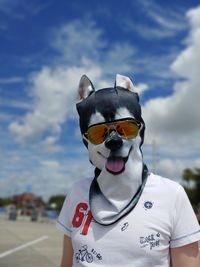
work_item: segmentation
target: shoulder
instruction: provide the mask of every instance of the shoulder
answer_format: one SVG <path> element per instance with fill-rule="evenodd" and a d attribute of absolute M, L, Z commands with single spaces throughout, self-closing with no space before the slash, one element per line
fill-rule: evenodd
<path fill-rule="evenodd" d="M 168 214 L 171 216 L 171 220 L 173 221 L 175 216 L 179 214 L 182 206 L 184 205 L 188 207 L 189 210 L 190 208 L 189 200 L 182 185 L 177 182 L 161 176 L 157 175 L 151 173 L 147 181 L 147 186 L 145 189 L 145 197 L 151 198 L 155 200 L 159 207 L 162 207 L 162 209 L 168 210 Z"/>
<path fill-rule="evenodd" d="M 147 187 L 146 192 L 147 192 L 160 200 L 158 201 L 167 207 L 174 209 L 174 207 L 183 202 L 183 201 L 187 201 L 188 198 L 182 185 L 177 182 L 161 176 L 150 173 L 149 179 L 147 183 Z"/>
<path fill-rule="evenodd" d="M 92 177 L 88 178 L 81 179 L 73 183 L 72 184 L 69 189 L 69 191 L 78 190 L 76 189 L 81 190 L 87 190 L 91 187 L 90 186 L 93 179 Z"/>
<path fill-rule="evenodd" d="M 74 200 L 79 199 L 83 199 L 88 198 L 90 186 L 93 179 L 94 178 L 84 178 L 86 179 L 82 179 L 75 182 L 69 187 L 68 192 L 66 198 L 67 199 Z"/>
<path fill-rule="evenodd" d="M 180 191 L 184 190 L 182 186 L 182 185 L 175 181 L 165 177 L 151 173 L 150 172 L 149 179 L 149 186 L 159 190 L 160 192 L 165 193 L 163 192 L 170 193 L 178 193 Z"/>

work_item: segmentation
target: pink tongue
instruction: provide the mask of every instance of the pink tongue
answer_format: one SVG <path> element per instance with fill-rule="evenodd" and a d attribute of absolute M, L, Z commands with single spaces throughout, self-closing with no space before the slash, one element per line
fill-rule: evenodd
<path fill-rule="evenodd" d="M 110 171 L 114 173 L 116 173 L 122 171 L 124 167 L 124 162 L 122 158 L 108 158 L 107 162 L 106 163 L 106 168 Z"/>

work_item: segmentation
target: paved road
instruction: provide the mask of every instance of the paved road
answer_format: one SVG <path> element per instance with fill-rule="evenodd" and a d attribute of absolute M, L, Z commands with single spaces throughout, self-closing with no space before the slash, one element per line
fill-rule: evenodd
<path fill-rule="evenodd" d="M 0 267 L 59 267 L 62 251 L 62 235 L 55 227 L 55 222 L 31 222 L 30 219 L 19 218 L 17 221 L 10 221 L 5 217 L 0 217 Z"/>
<path fill-rule="evenodd" d="M 55 227 L 55 223 L 51 222 L 32 222 L 29 220 L 20 218 L 16 221 L 10 221 L 5 217 L 0 217 L 0 267 L 59 267 L 62 251 L 62 235 Z"/>

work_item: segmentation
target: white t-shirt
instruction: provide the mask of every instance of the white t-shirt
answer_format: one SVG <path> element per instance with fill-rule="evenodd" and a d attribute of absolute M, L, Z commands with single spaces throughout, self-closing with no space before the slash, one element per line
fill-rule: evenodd
<path fill-rule="evenodd" d="M 114 267 L 118 266 L 129 267 L 142 267 L 146 266 L 151 267 L 170 267 L 169 248 L 179 247 L 200 240 L 200 228 L 197 220 L 187 196 L 182 186 L 175 182 L 165 178 L 152 174 L 150 174 L 143 192 L 135 208 L 128 214 L 112 225 L 108 226 L 103 226 L 95 222 L 92 218 L 88 202 L 89 190 L 92 179 L 82 180 L 74 184 L 67 196 L 58 219 L 57 226 L 63 233 L 71 238 L 74 251 L 73 263 L 73 267 L 88 266 L 94 267 L 98 266 L 107 267 Z"/>

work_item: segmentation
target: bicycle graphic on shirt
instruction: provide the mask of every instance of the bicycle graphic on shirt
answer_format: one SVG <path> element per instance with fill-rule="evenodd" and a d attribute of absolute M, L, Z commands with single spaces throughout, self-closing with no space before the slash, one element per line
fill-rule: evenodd
<path fill-rule="evenodd" d="M 79 263 L 79 261 L 87 261 L 89 263 L 93 262 L 93 258 L 92 254 L 88 252 L 87 247 L 87 245 L 83 245 L 82 247 L 83 248 L 78 250 L 80 251 L 76 253 L 75 256 L 77 263 Z"/>

